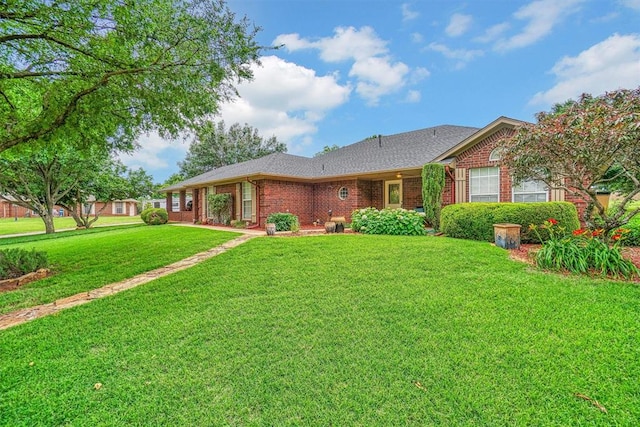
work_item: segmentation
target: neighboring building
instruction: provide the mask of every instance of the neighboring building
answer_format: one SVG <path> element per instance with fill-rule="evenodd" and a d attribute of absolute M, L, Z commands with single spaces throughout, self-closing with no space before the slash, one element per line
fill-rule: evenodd
<path fill-rule="evenodd" d="M 137 200 L 133 199 L 125 199 L 106 203 L 105 208 L 100 214 L 100 216 L 134 216 L 138 215 L 137 208 Z M 11 196 L 5 195 L 0 198 L 0 218 L 12 218 L 35 217 L 39 216 L 36 212 L 17 205 L 13 201 Z M 100 210 L 105 204 L 102 202 L 94 202 L 83 206 L 84 213 L 95 214 L 96 210 Z M 58 217 L 63 216 L 69 216 L 69 213 L 61 207 L 56 205 L 53 210 L 54 216 Z"/>
<path fill-rule="evenodd" d="M 178 204 L 169 211 L 169 219 L 175 221 L 206 221 L 208 217 L 206 200 L 209 193 L 231 193 L 233 201 L 233 218 L 246 221 L 256 226 L 264 227 L 268 215 L 277 212 L 289 212 L 298 216 L 302 225 L 328 220 L 329 214 L 346 217 L 349 222 L 352 210 L 365 207 L 414 209 L 422 207 L 421 170 L 425 163 L 439 162 L 445 165 L 446 180 L 442 204 L 469 202 L 524 202 L 562 200 L 574 202 L 580 211 L 584 210 L 585 203 L 560 190 L 550 190 L 541 182 L 527 182 L 514 186 L 506 168 L 499 166 L 499 152 L 495 150 L 498 139 L 512 134 L 521 121 L 502 116 L 482 129 L 467 127 L 446 125 L 393 135 L 372 137 L 313 158 L 276 153 L 257 159 L 218 168 L 164 189 L 168 206 L 178 196 Z M 191 195 L 194 202 L 187 204 L 187 195 Z"/>

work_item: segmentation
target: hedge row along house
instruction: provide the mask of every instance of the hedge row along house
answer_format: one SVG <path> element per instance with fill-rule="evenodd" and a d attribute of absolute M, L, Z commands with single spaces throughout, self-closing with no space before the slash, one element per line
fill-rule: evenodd
<path fill-rule="evenodd" d="M 439 162 L 445 165 L 446 179 L 443 197 L 443 205 L 467 202 L 518 202 L 569 201 L 575 203 L 580 214 L 586 208 L 586 202 L 562 190 L 548 189 L 543 182 L 530 181 L 514 185 L 506 168 L 501 166 L 497 142 L 503 137 L 512 135 L 516 127 L 523 122 L 505 117 L 500 117 L 483 128 L 443 125 L 394 135 L 373 137 L 312 158 L 276 153 L 257 159 L 218 168 L 163 189 L 166 194 L 167 206 L 174 206 L 169 213 L 170 221 L 211 222 L 206 202 L 208 194 L 229 193 L 232 197 L 232 218 L 247 222 L 249 226 L 264 227 L 269 213 L 288 212 L 298 215 L 301 225 L 327 221 L 330 216 L 344 216 L 349 223 L 352 210 L 365 207 L 419 209 L 423 208 L 421 169 L 427 163 Z M 180 202 L 171 204 L 175 197 Z"/>

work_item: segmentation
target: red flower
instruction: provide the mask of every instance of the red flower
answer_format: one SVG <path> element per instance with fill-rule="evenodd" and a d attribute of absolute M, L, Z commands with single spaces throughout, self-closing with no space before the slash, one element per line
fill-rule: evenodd
<path fill-rule="evenodd" d="M 587 230 L 581 229 L 576 229 L 578 230 L 574 230 L 573 233 L 574 236 L 579 236 L 584 234 L 588 231 Z"/>
<path fill-rule="evenodd" d="M 617 241 L 618 240 L 623 236 L 620 234 L 614 234 L 612 237 L 612 239 Z"/>
<path fill-rule="evenodd" d="M 549 221 L 548 222 L 552 224 L 553 225 L 557 225 L 558 223 L 558 221 L 552 218 L 551 218 L 547 220 Z"/>
<path fill-rule="evenodd" d="M 593 231 L 592 234 L 593 237 L 596 237 L 602 234 L 605 231 L 602 229 L 597 229 Z"/>

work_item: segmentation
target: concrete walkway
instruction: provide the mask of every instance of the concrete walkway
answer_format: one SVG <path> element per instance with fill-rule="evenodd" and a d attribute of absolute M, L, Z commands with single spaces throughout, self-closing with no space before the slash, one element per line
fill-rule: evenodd
<path fill-rule="evenodd" d="M 0 331 L 41 317 L 56 313 L 67 308 L 88 303 L 96 299 L 112 295 L 147 283 L 158 278 L 186 269 L 235 247 L 255 237 L 267 234 L 263 231 L 255 230 L 239 230 L 243 235 L 222 244 L 216 247 L 163 267 L 141 274 L 125 280 L 98 288 L 88 292 L 84 292 L 49 303 L 0 315 Z M 225 231 L 232 231 L 227 228 L 219 228 Z M 206 228 L 216 228 L 207 225 Z"/>

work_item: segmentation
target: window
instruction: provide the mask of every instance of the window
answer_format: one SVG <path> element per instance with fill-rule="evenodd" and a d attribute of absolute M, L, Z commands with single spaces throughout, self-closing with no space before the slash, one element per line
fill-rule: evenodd
<path fill-rule="evenodd" d="M 528 181 L 524 181 L 517 185 L 514 182 L 513 189 L 513 202 L 544 202 L 548 201 L 548 189 L 546 185 L 543 181 L 535 180 Z"/>
<path fill-rule="evenodd" d="M 348 196 L 348 189 L 345 187 L 341 187 L 338 192 L 338 196 L 340 200 L 346 200 L 346 199 Z"/>
<path fill-rule="evenodd" d="M 92 204 L 83 204 L 83 214 L 86 215 L 90 215 L 92 212 Z"/>
<path fill-rule="evenodd" d="M 503 148 L 499 147 L 497 148 L 496 148 L 491 152 L 489 157 L 489 161 L 497 161 L 501 160 L 502 149 Z"/>
<path fill-rule="evenodd" d="M 499 167 L 487 167 L 485 168 L 475 168 L 469 170 L 470 176 L 470 202 L 499 202 Z"/>
<path fill-rule="evenodd" d="M 252 185 L 248 182 L 242 182 L 242 219 L 251 221 L 252 217 Z"/>
<path fill-rule="evenodd" d="M 155 201 L 154 203 L 153 201 L 153 207 L 156 208 L 160 208 L 160 203 L 159 201 Z"/>
<path fill-rule="evenodd" d="M 115 202 L 115 214 L 122 214 L 124 213 L 123 202 Z"/>

